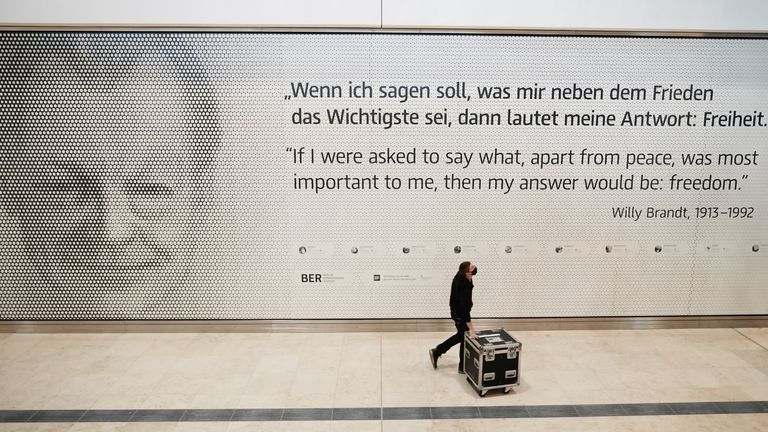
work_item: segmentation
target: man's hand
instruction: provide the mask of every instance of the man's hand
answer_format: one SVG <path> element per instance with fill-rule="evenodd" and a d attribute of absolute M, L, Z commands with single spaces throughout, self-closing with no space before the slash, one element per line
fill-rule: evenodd
<path fill-rule="evenodd" d="M 470 337 L 474 339 L 478 339 L 478 336 L 474 330 L 474 327 L 471 321 L 469 322 L 467 322 L 468 332 L 469 330 Z"/>

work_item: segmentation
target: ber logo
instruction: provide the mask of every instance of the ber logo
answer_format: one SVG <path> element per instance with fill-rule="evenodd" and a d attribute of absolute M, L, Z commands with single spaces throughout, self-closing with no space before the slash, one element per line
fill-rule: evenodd
<path fill-rule="evenodd" d="M 307 283 L 322 282 L 322 275 L 320 274 L 301 274 L 301 282 L 303 283 Z"/>

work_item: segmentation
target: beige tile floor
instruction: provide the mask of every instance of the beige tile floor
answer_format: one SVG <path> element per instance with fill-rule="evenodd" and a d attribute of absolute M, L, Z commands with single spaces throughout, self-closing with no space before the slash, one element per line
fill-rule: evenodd
<path fill-rule="evenodd" d="M 523 343 L 521 385 L 512 394 L 492 393 L 481 399 L 457 372 L 457 348 L 442 358 L 437 372 L 430 366 L 426 350 L 450 335 L 444 333 L 221 334 L 0 334 L 0 409 L 238 408 L 521 405 L 768 400 L 768 329 L 684 329 L 674 330 L 511 331 Z M 471 431 L 527 430 L 664 431 L 668 430 L 705 431 L 768 431 L 768 414 L 641 417 L 379 421 L 184 423 L 0 424 L 0 431 L 347 431 Z"/>

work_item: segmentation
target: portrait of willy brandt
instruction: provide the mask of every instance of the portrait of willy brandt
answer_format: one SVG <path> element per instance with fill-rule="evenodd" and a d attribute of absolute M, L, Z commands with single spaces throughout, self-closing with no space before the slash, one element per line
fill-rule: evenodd
<path fill-rule="evenodd" d="M 20 267 L 1 269 L 7 274 L 24 271 L 32 276 L 22 286 L 13 288 L 21 303 L 34 302 L 29 310 L 42 311 L 42 319 L 122 319 L 162 317 L 163 304 L 182 296 L 197 262 L 205 228 L 215 194 L 212 175 L 220 141 L 215 92 L 200 61 L 181 33 L 1 32 L 0 37 L 2 96 L 0 103 L 0 206 L 16 227 L 16 237 L 24 258 L 2 261 Z"/>

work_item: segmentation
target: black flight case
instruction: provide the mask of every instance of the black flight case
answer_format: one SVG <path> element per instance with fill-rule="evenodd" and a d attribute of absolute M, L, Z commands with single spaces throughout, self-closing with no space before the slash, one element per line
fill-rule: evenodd
<path fill-rule="evenodd" d="M 464 371 L 467 379 L 473 386 L 482 398 L 490 389 L 503 389 L 506 394 L 515 386 L 519 385 L 520 373 L 520 355 L 522 344 L 502 328 L 497 329 L 477 331 L 478 338 L 474 339 L 469 336 L 469 332 L 465 333 Z"/>

